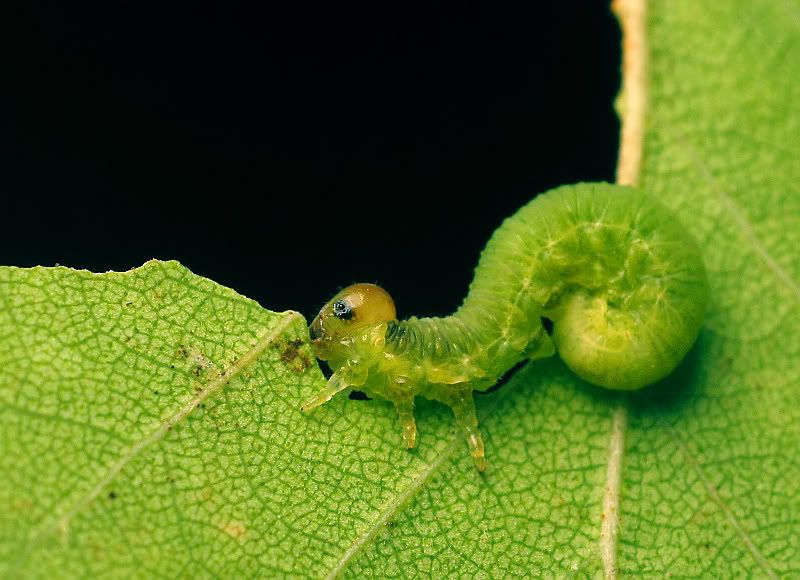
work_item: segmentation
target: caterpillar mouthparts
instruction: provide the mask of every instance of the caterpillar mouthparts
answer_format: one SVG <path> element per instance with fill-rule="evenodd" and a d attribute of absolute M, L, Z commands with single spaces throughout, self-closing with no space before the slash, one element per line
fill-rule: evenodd
<path fill-rule="evenodd" d="M 630 187 L 601 183 L 582 183 L 549 190 L 521 208 L 495 231 L 481 255 L 470 290 L 461 307 L 451 316 L 440 318 L 412 318 L 398 322 L 393 300 L 385 290 L 372 284 L 355 284 L 340 291 L 321 309 L 309 328 L 316 357 L 327 361 L 334 372 L 325 388 L 301 406 L 304 412 L 323 404 L 341 391 L 355 386 L 371 397 L 392 401 L 398 413 L 406 446 L 410 448 L 417 444 L 413 410 L 416 395 L 448 404 L 465 436 L 477 470 L 485 470 L 484 444 L 478 426 L 472 392 L 486 390 L 519 361 L 550 356 L 556 352 L 573 372 L 588 382 L 611 389 L 634 390 L 659 381 L 674 369 L 694 343 L 701 327 L 708 298 L 706 274 L 699 248 L 675 216 L 655 199 Z M 542 317 L 553 321 L 552 339 L 543 327 Z"/>

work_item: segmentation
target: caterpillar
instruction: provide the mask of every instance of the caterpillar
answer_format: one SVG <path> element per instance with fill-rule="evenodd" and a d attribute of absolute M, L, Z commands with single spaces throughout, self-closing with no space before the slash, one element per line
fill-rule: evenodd
<path fill-rule="evenodd" d="M 483 472 L 487 464 L 472 393 L 486 390 L 518 362 L 558 355 L 575 374 L 590 383 L 611 389 L 634 390 L 659 381 L 673 370 L 694 343 L 703 320 L 708 297 L 706 273 L 698 246 L 672 213 L 652 197 L 630 187 L 601 183 L 583 183 L 555 188 L 534 198 L 497 228 L 482 253 L 466 298 L 455 313 L 446 317 L 397 319 L 395 305 L 388 292 L 373 284 L 356 284 L 339 291 L 320 311 L 309 326 L 314 354 L 334 371 L 324 388 L 300 407 L 306 412 L 329 401 L 337 392 L 354 387 L 370 396 L 394 403 L 406 447 L 416 446 L 415 397 L 419 396 L 449 405 L 465 437 L 476 468 Z M 552 320 L 552 335 L 547 332 L 542 319 Z"/>

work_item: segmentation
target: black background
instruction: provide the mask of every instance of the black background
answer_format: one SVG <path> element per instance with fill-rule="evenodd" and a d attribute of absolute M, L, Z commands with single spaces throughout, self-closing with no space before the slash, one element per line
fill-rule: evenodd
<path fill-rule="evenodd" d="M 292 308 L 310 316 L 339 287 L 355 281 L 378 281 L 394 294 L 401 316 L 444 314 L 456 307 L 465 293 L 480 251 L 499 222 L 537 193 L 557 185 L 583 180 L 613 180 L 619 126 L 611 104 L 619 87 L 620 33 L 606 1 L 526 2 L 524 11 L 484 3 L 346 6 L 340 3 L 249 5 L 232 2 L 147 5 L 139 2 L 25 4 L 25 12 L 8 21 L 0 112 L 0 263 L 23 266 L 60 264 L 97 271 L 126 270 L 152 258 L 173 259 L 276 310 Z"/>

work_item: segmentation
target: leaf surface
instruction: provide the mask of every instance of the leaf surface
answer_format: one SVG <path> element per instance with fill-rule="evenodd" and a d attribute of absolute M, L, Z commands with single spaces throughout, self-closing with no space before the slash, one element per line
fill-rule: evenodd
<path fill-rule="evenodd" d="M 800 7 L 790 1 L 668 2 L 619 2 L 626 35 L 624 126 L 620 181 L 635 182 L 674 209 L 703 246 L 713 299 L 699 342 L 676 373 L 658 385 L 634 394 L 612 393 L 581 383 L 555 359 L 526 366 L 499 390 L 476 397 L 491 469 L 479 476 L 445 407 L 423 403 L 418 410 L 419 448 L 403 451 L 397 420 L 390 405 L 340 397 L 307 416 L 298 405 L 325 382 L 307 347 L 305 321 L 295 313 L 275 313 L 172 262 L 151 262 L 131 272 L 94 274 L 61 268 L 0 269 L 0 577 L 165 576 L 379 576 L 638 575 L 789 576 L 800 573 L 800 362 L 799 311 L 800 175 L 796 154 L 800 132 Z"/>
<path fill-rule="evenodd" d="M 619 565 L 622 574 L 671 572 L 680 575 L 785 577 L 800 574 L 800 380 L 800 254 L 796 251 L 800 240 L 800 108 L 800 5 L 794 1 L 693 2 L 650 2 L 646 16 L 647 92 L 640 184 L 674 209 L 702 244 L 711 286 L 712 307 L 691 361 L 667 388 L 643 393 L 632 401 L 624 470 Z"/>

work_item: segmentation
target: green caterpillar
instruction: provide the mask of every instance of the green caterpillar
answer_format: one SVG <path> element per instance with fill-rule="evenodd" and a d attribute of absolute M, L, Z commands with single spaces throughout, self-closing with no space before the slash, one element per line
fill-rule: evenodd
<path fill-rule="evenodd" d="M 398 413 L 405 443 L 411 449 L 417 441 L 413 410 L 416 395 L 448 404 L 464 433 L 478 471 L 486 468 L 483 439 L 478 428 L 472 391 L 485 391 L 518 362 L 558 354 L 572 371 L 588 382 L 611 389 L 634 390 L 656 382 L 672 371 L 696 340 L 703 318 L 708 295 L 706 275 L 700 251 L 690 235 L 670 212 L 656 200 L 632 188 L 602 183 L 584 183 L 560 187 L 537 197 L 504 222 L 493 235 L 482 254 L 466 299 L 453 315 L 442 318 L 412 318 L 398 322 L 392 297 L 374 284 L 357 284 L 344 289 L 322 308 L 310 327 L 315 356 L 328 362 L 334 372 L 325 388 L 301 407 L 305 412 L 326 402 L 345 388 L 355 387 L 372 397 L 392 401 Z M 542 317 L 553 320 L 552 338 L 544 329 Z"/>

